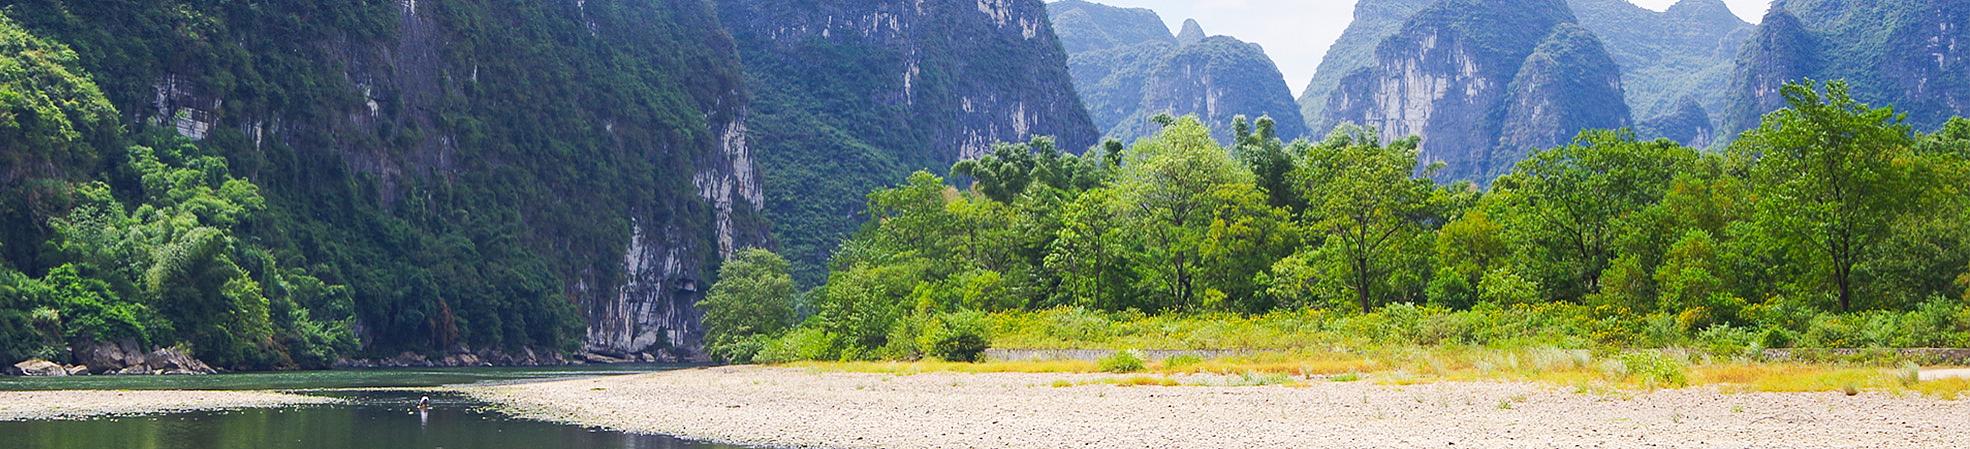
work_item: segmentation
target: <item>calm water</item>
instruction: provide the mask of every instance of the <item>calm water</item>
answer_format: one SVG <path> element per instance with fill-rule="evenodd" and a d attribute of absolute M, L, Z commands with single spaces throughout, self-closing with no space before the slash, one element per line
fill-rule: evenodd
<path fill-rule="evenodd" d="M 509 418 L 486 410 L 483 405 L 460 397 L 434 396 L 434 405 L 428 412 L 416 413 L 414 405 L 421 392 L 319 391 L 308 393 L 350 399 L 350 404 L 59 421 L 0 422 L 0 449 L 551 449 L 738 449 L 733 446 L 708 444 L 660 436 L 644 436 Z M 395 370 L 221 375 L 198 379 L 126 378 L 106 383 L 85 385 L 102 388 L 182 388 L 188 385 L 221 389 L 323 388 L 331 385 L 304 384 L 313 379 L 343 387 L 405 387 L 548 378 L 649 371 L 663 367 L 616 367 L 601 369 L 489 369 Z M 36 378 L 31 382 L 11 382 L 10 388 L 50 389 Z"/>
<path fill-rule="evenodd" d="M 687 367 L 682 365 L 626 364 L 622 365 L 587 365 L 544 367 L 444 368 L 308 371 L 227 374 L 198 376 L 82 376 L 60 377 L 0 377 L 0 390 L 284 390 L 393 387 L 427 387 L 488 382 L 504 382 L 584 376 L 650 372 Z"/>

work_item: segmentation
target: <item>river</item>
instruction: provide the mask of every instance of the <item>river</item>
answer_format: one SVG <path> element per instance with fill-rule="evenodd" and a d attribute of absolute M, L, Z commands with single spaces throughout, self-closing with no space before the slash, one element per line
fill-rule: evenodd
<path fill-rule="evenodd" d="M 419 397 L 430 393 L 394 389 L 495 382 L 511 382 L 657 371 L 675 366 L 634 365 L 595 367 L 419 369 L 230 374 L 206 376 L 109 376 L 66 378 L 0 378 L 0 390 L 106 389 L 169 389 L 286 390 L 347 399 L 343 404 L 213 412 L 199 412 L 78 420 L 0 422 L 0 447 L 11 449 L 423 449 L 736 449 L 732 447 L 661 436 L 637 435 L 506 417 L 469 398 L 433 394 L 433 406 L 420 412 L 415 405 Z"/>

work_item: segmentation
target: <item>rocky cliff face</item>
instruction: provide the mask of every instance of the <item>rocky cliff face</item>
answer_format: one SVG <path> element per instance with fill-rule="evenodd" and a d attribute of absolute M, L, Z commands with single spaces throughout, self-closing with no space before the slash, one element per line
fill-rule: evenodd
<path fill-rule="evenodd" d="M 1730 90 L 1729 115 L 1723 120 L 1726 131 L 1736 132 L 1755 126 L 1760 115 L 1785 106 L 1778 90 L 1784 83 L 1804 78 L 1849 80 L 1857 99 L 1877 105 L 1893 105 L 1919 128 L 1935 129 L 1950 117 L 1970 113 L 1970 56 L 1970 3 L 1947 0 L 1870 1 L 1840 0 L 1783 0 L 1776 2 L 1738 58 Z"/>
<path fill-rule="evenodd" d="M 1106 136 L 1128 142 L 1154 133 L 1159 127 L 1150 120 L 1158 114 L 1196 115 L 1212 128 L 1213 136 L 1221 141 L 1230 141 L 1235 116 L 1274 118 L 1280 136 L 1290 139 L 1308 134 L 1281 73 L 1260 46 L 1224 36 L 1208 36 L 1195 20 L 1186 21 L 1183 34 L 1172 36 L 1160 18 L 1150 10 L 1119 8 L 1081 1 L 1067 1 L 1048 5 L 1057 29 L 1061 29 L 1063 46 L 1080 51 L 1070 51 L 1069 65 L 1076 87 L 1096 124 L 1106 130 Z M 1116 39 L 1112 36 L 1129 36 L 1133 39 Z"/>
<path fill-rule="evenodd" d="M 1302 114 L 1314 134 L 1323 134 L 1332 129 L 1335 122 L 1326 116 L 1329 99 L 1339 86 L 1343 77 L 1376 64 L 1376 50 L 1380 43 L 1400 31 L 1407 20 L 1437 0 L 1360 0 L 1356 3 L 1353 20 L 1342 35 L 1327 51 L 1313 78 L 1298 100 Z"/>
<path fill-rule="evenodd" d="M 1729 82 L 1735 57 L 1751 34 L 1752 26 L 1738 17 L 1720 0 L 1681 0 L 1662 13 L 1642 8 L 1626 0 L 1568 0 L 1581 25 L 1600 38 L 1621 69 L 1629 104 L 1644 123 L 1688 123 L 1691 102 L 1706 115 L 1724 110 Z M 1643 125 L 1638 131 L 1646 137 L 1693 136 L 1700 134 L 1694 129 L 1659 129 Z"/>
<path fill-rule="evenodd" d="M 865 194 L 919 169 L 945 170 L 958 160 L 987 152 L 995 141 L 1022 141 L 1037 135 L 1056 136 L 1061 147 L 1077 151 L 1095 145 L 1098 134 L 1073 89 L 1061 48 L 1040 0 L 921 1 L 917 0 L 720 0 L 718 14 L 737 41 L 754 90 L 754 124 L 748 133 L 765 177 L 767 209 L 786 256 L 798 265 L 802 282 L 818 281 L 821 263 L 856 225 Z"/>
<path fill-rule="evenodd" d="M 277 246 L 284 265 L 316 267 L 330 282 L 352 286 L 362 335 L 371 353 L 469 351 L 468 347 L 571 348 L 623 354 L 670 349 L 687 354 L 698 345 L 697 313 L 692 308 L 722 255 L 767 241 L 758 209 L 765 197 L 747 138 L 749 110 L 735 47 L 706 0 L 567 0 L 525 5 L 403 0 L 356 5 L 297 2 L 240 7 L 183 1 L 33 0 L 9 7 L 23 23 L 74 44 L 129 122 L 160 124 L 229 156 L 234 172 L 266 187 L 271 218 L 253 236 Z"/>
<path fill-rule="evenodd" d="M 1490 153 L 1477 179 L 1489 179 L 1503 174 L 1533 151 L 1550 147 L 1569 141 L 1583 129 L 1608 128 L 1628 125 L 1630 111 L 1625 103 L 1609 100 L 1622 98 L 1623 91 L 1622 78 L 1611 68 L 1615 65 L 1598 39 L 1584 28 L 1569 24 L 1558 26 L 1526 59 L 1512 80 L 1499 145 Z"/>
<path fill-rule="evenodd" d="M 1626 127 L 1629 113 L 1621 94 L 1619 73 L 1597 40 L 1577 27 L 1571 11 L 1561 1 L 1448 0 L 1435 4 L 1409 19 L 1400 31 L 1378 45 L 1375 64 L 1345 76 L 1323 115 L 1333 122 L 1349 121 L 1375 127 L 1388 139 L 1421 135 L 1423 161 L 1445 163 L 1441 178 L 1487 181 L 1531 150 L 1566 143 L 1581 129 Z"/>

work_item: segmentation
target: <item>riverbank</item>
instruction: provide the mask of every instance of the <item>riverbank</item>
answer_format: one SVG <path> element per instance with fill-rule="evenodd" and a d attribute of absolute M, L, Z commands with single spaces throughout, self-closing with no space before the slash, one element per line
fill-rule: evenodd
<path fill-rule="evenodd" d="M 181 412 L 264 408 L 337 403 L 338 399 L 270 392 L 208 391 L 72 391 L 0 391 L 0 421 L 17 421 L 71 419 Z"/>
<path fill-rule="evenodd" d="M 1250 448 L 1355 447 L 1483 448 L 1548 447 L 1945 448 L 1970 440 L 1970 402 L 1885 393 L 1723 393 L 1708 387 L 1614 395 L 1584 394 L 1543 384 L 1443 382 L 1396 387 L 1373 382 L 1319 382 L 1251 387 L 1226 386 L 1128 387 L 1132 376 L 1098 374 L 938 373 L 903 375 L 822 371 L 796 368 L 720 367 L 640 375 L 460 389 L 522 417 L 621 430 L 771 447 L 899 449 L 965 447 L 1034 448 L 1246 447 Z M 1210 375 L 1175 376 L 1192 385 L 1237 385 L 1236 379 Z"/>

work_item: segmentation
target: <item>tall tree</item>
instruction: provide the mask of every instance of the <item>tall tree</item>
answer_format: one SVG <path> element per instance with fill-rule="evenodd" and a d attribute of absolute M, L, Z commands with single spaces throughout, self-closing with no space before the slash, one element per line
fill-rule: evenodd
<path fill-rule="evenodd" d="M 1142 272 L 1141 280 L 1151 284 L 1161 300 L 1147 305 L 1154 309 L 1169 309 L 1196 305 L 1196 286 L 1202 246 L 1208 234 L 1219 197 L 1215 191 L 1228 188 L 1251 189 L 1251 174 L 1245 171 L 1210 137 L 1208 129 L 1191 116 L 1173 121 L 1156 136 L 1143 140 L 1130 150 L 1116 180 L 1116 210 L 1126 221 L 1132 235 L 1141 240 L 1145 251 L 1138 254 L 1135 266 Z"/>
<path fill-rule="evenodd" d="M 1792 258 L 1806 267 L 1825 267 L 1815 275 L 1835 289 L 1840 310 L 1853 310 L 1856 296 L 1856 267 L 1871 256 L 1870 251 L 1888 236 L 1893 219 L 1913 208 L 1908 160 L 1915 142 L 1913 129 L 1890 108 L 1874 108 L 1852 99 L 1849 86 L 1841 81 L 1826 83 L 1822 95 L 1819 83 L 1809 80 L 1783 87 L 1788 108 L 1769 114 L 1759 128 L 1747 132 L 1731 149 L 1757 159 L 1750 172 L 1759 201 L 1758 222 L 1777 237 Z"/>
<path fill-rule="evenodd" d="M 759 348 L 758 338 L 781 333 L 795 322 L 794 299 L 797 294 L 788 261 L 769 251 L 755 248 L 742 251 L 720 268 L 719 279 L 699 305 L 703 312 L 708 352 L 727 360 L 747 362 Z"/>
<path fill-rule="evenodd" d="M 1364 313 L 1372 311 L 1377 287 L 1400 264 L 1390 259 L 1400 250 L 1429 231 L 1421 219 L 1428 214 L 1429 202 L 1436 187 L 1432 180 L 1418 177 L 1418 139 L 1408 138 L 1384 146 L 1374 130 L 1345 124 L 1325 141 L 1311 149 L 1302 160 L 1294 175 L 1295 184 L 1309 206 L 1305 215 L 1310 230 L 1324 234 L 1328 246 L 1336 249 L 1345 262 L 1344 271 L 1357 302 Z"/>

